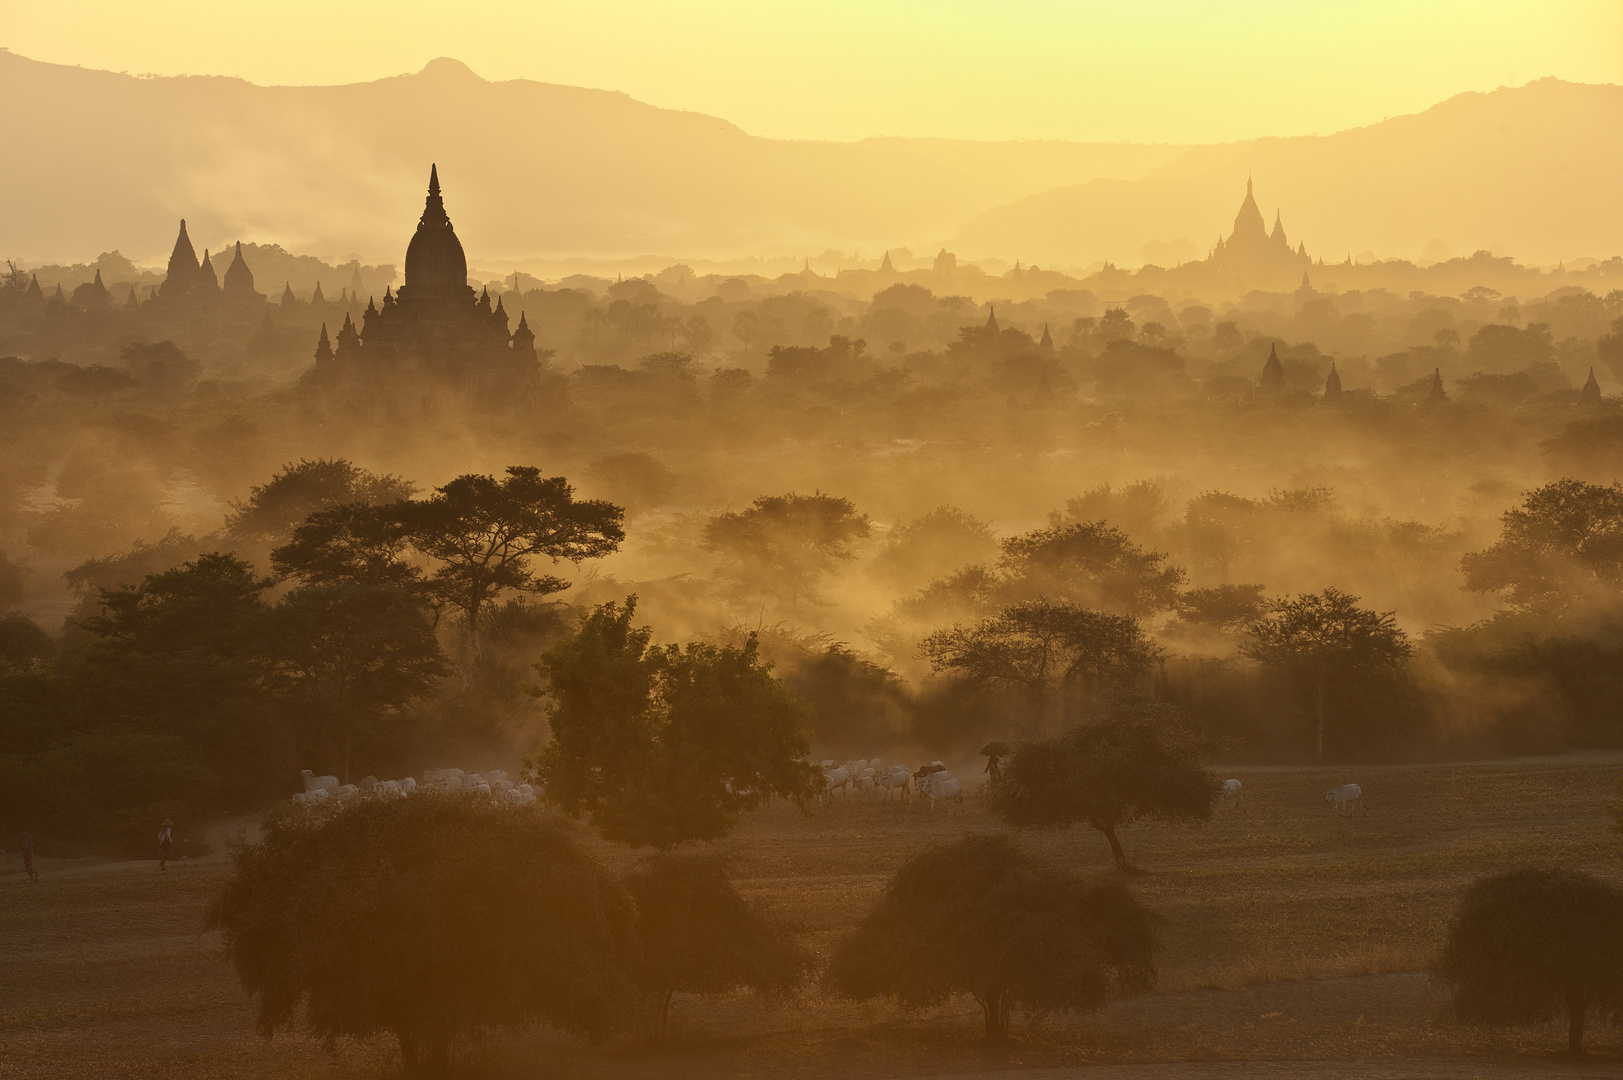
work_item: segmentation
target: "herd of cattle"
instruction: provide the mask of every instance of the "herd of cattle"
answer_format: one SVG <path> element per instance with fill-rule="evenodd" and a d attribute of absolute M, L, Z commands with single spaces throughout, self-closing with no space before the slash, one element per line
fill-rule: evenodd
<path fill-rule="evenodd" d="M 482 774 L 453 768 L 429 770 L 421 783 L 409 776 L 402 779 L 381 781 L 369 775 L 356 784 L 340 784 L 337 777 L 331 775 L 317 776 L 310 770 L 300 770 L 305 789 L 292 797 L 296 804 L 318 804 L 328 800 L 342 800 L 364 796 L 393 798 L 409 796 L 418 791 L 464 792 L 495 799 L 507 804 L 521 806 L 536 803 L 539 790 L 527 782 L 512 782 L 504 770 L 491 770 Z"/>
<path fill-rule="evenodd" d="M 408 796 L 418 791 L 465 792 L 518 806 L 535 804 L 542 792 L 529 783 L 512 781 L 504 770 L 496 769 L 482 773 L 453 769 L 428 770 L 420 784 L 414 777 L 382 781 L 369 775 L 356 784 L 340 784 L 336 775 L 315 776 L 311 770 L 301 770 L 305 790 L 292 796 L 294 803 L 308 805 L 363 796 L 388 798 Z M 818 805 L 831 804 L 836 794 L 846 797 L 855 794 L 881 797 L 887 801 L 898 791 L 904 804 L 912 793 L 935 809 L 937 802 L 953 802 L 955 811 L 963 808 L 963 785 L 940 760 L 932 761 L 911 772 L 903 765 L 883 765 L 879 758 L 850 760 L 841 765 L 830 759 L 820 761 L 823 783 Z M 1342 784 L 1326 790 L 1324 797 L 1340 815 L 1362 810 L 1367 814 L 1359 784 Z M 1243 786 L 1237 778 L 1223 781 L 1219 793 L 1219 806 L 1224 809 L 1243 808 Z"/>
<path fill-rule="evenodd" d="M 826 800 L 831 802 L 836 794 L 882 795 L 888 802 L 892 794 L 900 791 L 902 803 L 914 792 L 921 800 L 928 799 L 932 810 L 938 802 L 952 802 L 961 809 L 963 798 L 963 786 L 939 760 L 922 765 L 916 772 L 910 772 L 905 766 L 897 765 L 884 766 L 878 758 L 850 760 L 841 765 L 829 759 L 819 763 L 823 774 L 823 789 L 819 796 L 820 806 Z"/>

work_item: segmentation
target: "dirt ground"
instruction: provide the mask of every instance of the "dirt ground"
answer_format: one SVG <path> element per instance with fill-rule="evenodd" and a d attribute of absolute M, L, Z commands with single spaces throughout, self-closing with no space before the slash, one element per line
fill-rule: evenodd
<path fill-rule="evenodd" d="M 1082 1017 L 1017 1018 L 1014 1044 L 991 1051 L 979 1040 L 979 1012 L 970 1000 L 916 1012 L 843 1003 L 811 990 L 777 1005 L 744 998 L 679 1000 L 672 1046 L 655 1049 L 628 1040 L 595 1047 L 544 1029 L 500 1035 L 459 1054 L 464 1075 L 496 1077 L 822 1077 L 847 1070 L 869 1077 L 1081 1076 L 1102 1080 L 1265 1077 L 1594 1077 L 1623 1075 L 1623 1028 L 1592 1024 L 1589 1063 L 1560 1058 L 1565 1029 L 1556 1024 L 1499 1033 L 1459 1028 L 1438 1020 L 1441 999 L 1423 974 L 1455 901 L 1469 881 L 1487 872 L 1526 865 L 1576 866 L 1623 883 L 1623 839 L 1606 828 L 1623 756 L 1402 768 L 1229 770 L 1245 782 L 1245 807 L 1200 826 L 1132 828 L 1123 841 L 1143 872 L 1131 886 L 1163 918 L 1159 990 Z M 42 881 L 27 883 L 13 850 L 0 864 L 0 1077 L 380 1077 L 394 1075 L 399 1060 L 389 1039 L 324 1044 L 290 1034 L 264 1040 L 254 1032 L 252 1006 L 234 980 L 216 936 L 202 932 L 203 908 L 228 871 L 223 854 L 176 863 L 163 875 L 149 862 L 37 859 Z M 972 797 L 961 813 L 857 799 L 808 815 L 783 804 L 753 814 L 725 844 L 745 893 L 787 921 L 822 955 L 860 915 L 903 859 L 933 844 L 998 826 Z M 1107 847 L 1091 829 L 1028 836 L 1031 846 L 1086 872 L 1111 873 Z M 1369 814 L 1341 819 L 1321 800 L 1324 787 L 1348 780 L 1364 785 Z M 606 862 L 624 868 L 637 858 L 623 848 L 593 843 Z"/>

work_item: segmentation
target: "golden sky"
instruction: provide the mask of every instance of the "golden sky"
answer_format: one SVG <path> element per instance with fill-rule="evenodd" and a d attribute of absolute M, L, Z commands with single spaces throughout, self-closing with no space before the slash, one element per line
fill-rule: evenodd
<path fill-rule="evenodd" d="M 519 78 L 616 90 L 653 104 L 721 116 L 756 134 L 791 138 L 854 139 L 874 135 L 1200 142 L 1338 130 L 1421 109 L 1458 92 L 1521 84 L 1548 75 L 1579 82 L 1623 82 L 1623 0 L 1483 0 L 1176 2 L 1168 0 L 955 2 L 951 0 L 759 0 L 678 4 L 653 0 L 562 2 L 492 0 L 476 5 L 408 0 L 163 0 L 157 3 L 0 2 L 0 46 L 34 59 L 140 73 L 237 75 L 261 84 L 328 84 L 361 81 L 417 70 L 437 55 L 459 58 L 488 80 Z"/>

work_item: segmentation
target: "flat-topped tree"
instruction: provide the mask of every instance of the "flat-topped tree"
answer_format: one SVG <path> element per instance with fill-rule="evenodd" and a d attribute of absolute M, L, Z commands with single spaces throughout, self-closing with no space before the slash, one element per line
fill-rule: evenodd
<path fill-rule="evenodd" d="M 579 561 L 604 557 L 617 549 L 624 538 L 622 507 L 600 500 L 575 500 L 571 484 L 563 477 L 543 477 L 537 467 L 509 466 L 504 479 L 475 474 L 465 474 L 436 489 L 430 497 L 405 504 L 407 533 L 414 549 L 438 563 L 427 579 L 431 592 L 464 615 L 473 664 L 479 664 L 479 618 L 485 606 L 501 592 L 508 590 L 544 595 L 568 589 L 569 581 L 534 569 L 536 559 Z"/>
<path fill-rule="evenodd" d="M 1010 825 L 1025 828 L 1061 828 L 1083 821 L 1104 834 L 1119 869 L 1131 869 L 1115 829 L 1140 818 L 1197 822 L 1210 817 L 1220 782 L 1203 764 L 1210 747 L 1183 723 L 1176 709 L 1159 702 L 1129 701 L 1119 704 L 1111 716 L 1077 726 L 1053 738 L 1020 744 L 991 792 L 993 810 Z"/>

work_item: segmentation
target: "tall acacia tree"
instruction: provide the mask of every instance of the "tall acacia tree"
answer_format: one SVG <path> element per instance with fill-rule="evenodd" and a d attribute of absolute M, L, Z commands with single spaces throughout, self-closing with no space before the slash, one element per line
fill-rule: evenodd
<path fill-rule="evenodd" d="M 1415 652 L 1406 633 L 1395 625 L 1392 612 L 1382 613 L 1358 607 L 1358 598 L 1333 588 L 1270 604 L 1272 614 L 1254 624 L 1240 652 L 1285 676 L 1300 690 L 1311 696 L 1316 724 L 1315 757 L 1323 760 L 1327 691 L 1338 685 L 1392 671 L 1402 666 Z"/>
<path fill-rule="evenodd" d="M 379 506 L 355 503 L 318 510 L 295 530 L 292 541 L 273 552 L 273 566 L 280 574 L 297 576 L 307 584 L 395 585 L 412 592 L 426 602 L 460 611 L 473 667 L 480 663 L 480 620 L 490 603 L 503 592 L 554 593 L 569 587 L 566 579 L 535 569 L 537 560 L 576 562 L 612 554 L 624 539 L 622 508 L 602 500 L 575 500 L 572 487 L 564 477 L 543 477 L 535 467 L 509 466 L 504 479 L 474 474 L 459 476 L 424 499 L 405 499 Z"/>
<path fill-rule="evenodd" d="M 1592 603 L 1614 606 L 1623 596 L 1623 482 L 1600 486 L 1565 477 L 1525 494 L 1523 505 L 1504 512 L 1500 539 L 1486 550 L 1466 554 L 1461 562 L 1470 591 L 1503 593 L 1516 610 L 1559 617 Z"/>

